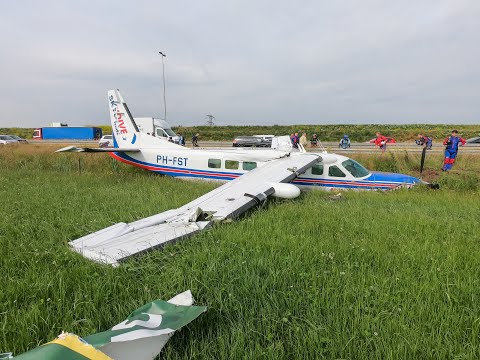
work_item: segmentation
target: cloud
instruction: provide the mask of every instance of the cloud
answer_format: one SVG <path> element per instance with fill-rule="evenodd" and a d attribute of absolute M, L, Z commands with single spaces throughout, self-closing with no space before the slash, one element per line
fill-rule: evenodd
<path fill-rule="evenodd" d="M 284 1 L 237 1 L 171 2 L 141 1 L 135 2 L 101 1 L 64 2 L 59 0 L 25 1 L 5 3 L 0 18 L 2 56 L 0 60 L 0 126 L 42 127 L 55 120 L 75 125 L 109 123 L 105 92 L 112 87 L 121 89 L 134 115 L 157 116 L 163 113 L 161 50 L 167 54 L 165 60 L 168 119 L 173 124 L 201 124 L 208 112 L 214 114 L 220 124 L 259 124 L 385 122 L 443 122 L 480 123 L 477 95 L 480 89 L 480 49 L 477 45 L 480 41 L 480 3 L 476 0 L 387 2 L 378 0 L 303 1 L 295 3 Z"/>

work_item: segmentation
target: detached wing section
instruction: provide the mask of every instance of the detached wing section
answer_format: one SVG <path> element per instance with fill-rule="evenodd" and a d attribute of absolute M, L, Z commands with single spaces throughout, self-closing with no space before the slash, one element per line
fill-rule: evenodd
<path fill-rule="evenodd" d="M 269 162 L 177 209 L 171 210 L 127 224 L 119 223 L 99 231 L 70 242 L 72 248 L 87 258 L 100 262 L 114 265 L 133 256 L 192 235 L 209 227 L 215 222 L 237 217 L 266 200 L 268 196 L 274 195 L 275 189 L 281 187 L 281 183 L 289 183 L 316 163 L 321 160 L 320 156 L 312 154 L 297 154 L 292 157 L 286 157 Z"/>

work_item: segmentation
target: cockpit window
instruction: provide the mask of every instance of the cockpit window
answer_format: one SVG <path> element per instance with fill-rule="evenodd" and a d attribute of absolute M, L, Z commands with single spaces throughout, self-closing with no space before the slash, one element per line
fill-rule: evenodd
<path fill-rule="evenodd" d="M 368 175 L 369 175 L 369 171 L 361 165 L 355 161 L 350 159 L 349 159 L 342 162 L 342 166 L 356 178 L 364 177 Z"/>
<path fill-rule="evenodd" d="M 346 174 L 338 167 L 334 165 L 329 167 L 329 176 L 334 177 L 346 177 Z"/>

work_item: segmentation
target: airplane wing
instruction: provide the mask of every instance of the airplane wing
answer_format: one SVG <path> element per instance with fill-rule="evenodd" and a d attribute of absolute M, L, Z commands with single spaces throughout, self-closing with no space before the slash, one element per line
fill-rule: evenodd
<path fill-rule="evenodd" d="M 138 152 L 141 150 L 137 148 L 130 148 L 132 149 L 126 148 L 87 148 L 71 146 L 66 146 L 68 147 L 65 147 L 55 151 L 56 152 Z"/>
<path fill-rule="evenodd" d="M 248 210 L 264 202 L 267 198 L 286 185 L 298 190 L 294 185 L 281 183 L 289 183 L 312 166 L 322 160 L 319 155 L 303 153 L 270 161 L 242 176 L 221 186 L 216 189 L 177 209 L 171 210 L 127 224 L 119 223 L 73 241 L 69 243 L 72 248 L 87 258 L 100 262 L 115 265 L 133 256 L 157 247 L 180 240 L 212 226 L 213 223 L 227 219 L 236 218 Z"/>

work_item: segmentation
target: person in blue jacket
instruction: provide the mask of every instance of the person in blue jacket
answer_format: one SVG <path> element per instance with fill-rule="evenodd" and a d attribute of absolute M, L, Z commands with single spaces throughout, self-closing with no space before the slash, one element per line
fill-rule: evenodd
<path fill-rule="evenodd" d="M 419 145 L 423 146 L 427 148 L 427 150 L 431 150 L 433 143 L 432 138 L 425 136 L 421 134 L 418 134 L 417 139 L 416 141 L 415 139 L 416 144 Z"/>
<path fill-rule="evenodd" d="M 443 143 L 446 147 L 445 152 L 444 164 L 441 171 L 446 171 L 451 170 L 456 159 L 458 151 L 458 147 L 466 144 L 466 140 L 459 136 L 457 130 L 453 130 L 450 136 L 445 139 Z"/>
<path fill-rule="evenodd" d="M 340 148 L 345 149 L 349 148 L 351 143 L 349 138 L 348 135 L 344 135 L 344 136 L 340 141 L 339 146 Z"/>

